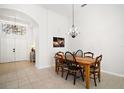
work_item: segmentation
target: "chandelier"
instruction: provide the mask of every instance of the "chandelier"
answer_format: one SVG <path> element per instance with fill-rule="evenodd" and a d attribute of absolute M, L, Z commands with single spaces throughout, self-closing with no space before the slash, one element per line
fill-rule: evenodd
<path fill-rule="evenodd" d="M 74 3 L 72 6 L 72 26 L 69 31 L 68 34 L 73 38 L 74 38 L 79 34 L 81 33 L 79 32 L 78 31 L 78 27 L 75 26 L 74 21 Z"/>
<path fill-rule="evenodd" d="M 15 24 L 7 22 L 2 22 L 2 31 L 6 33 L 6 34 L 10 34 L 23 35 L 26 33 L 26 27 L 22 25 L 17 25 L 16 22 L 16 17 L 15 20 Z"/>

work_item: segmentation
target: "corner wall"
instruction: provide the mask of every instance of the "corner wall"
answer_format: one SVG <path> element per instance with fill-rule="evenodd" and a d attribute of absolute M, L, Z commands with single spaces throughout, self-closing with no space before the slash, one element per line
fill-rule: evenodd
<path fill-rule="evenodd" d="M 76 23 L 79 28 L 80 34 L 77 38 L 73 39 L 70 38 L 71 46 L 73 46 L 72 50 L 74 51 L 78 49 L 82 49 L 85 53 L 85 51 L 90 51 L 92 52 L 97 56 L 101 54 L 103 55 L 102 66 L 102 70 L 120 75 L 124 75 L 124 56 L 123 58 L 124 52 L 124 5 L 92 5 L 88 4 L 88 5 L 84 7 L 79 9 L 79 14 L 78 12 L 76 19 L 77 17 Z"/>

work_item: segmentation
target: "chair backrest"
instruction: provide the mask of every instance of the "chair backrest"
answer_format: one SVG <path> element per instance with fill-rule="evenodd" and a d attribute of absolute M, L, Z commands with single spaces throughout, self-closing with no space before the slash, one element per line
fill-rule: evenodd
<path fill-rule="evenodd" d="M 64 52 L 59 51 L 59 53 L 58 51 L 55 55 L 55 60 L 56 62 L 60 62 L 63 63 L 63 60 Z"/>
<path fill-rule="evenodd" d="M 58 52 L 57 53 L 57 54 L 64 55 L 64 52 L 60 51 Z"/>
<path fill-rule="evenodd" d="M 83 57 L 83 51 L 79 49 L 79 50 L 76 51 L 75 55 L 78 56 Z"/>
<path fill-rule="evenodd" d="M 84 58 L 85 57 L 93 58 L 94 54 L 95 53 L 89 52 L 85 52 L 84 54 Z"/>
<path fill-rule="evenodd" d="M 67 65 L 70 66 L 77 66 L 78 64 L 76 61 L 74 54 L 70 53 L 72 52 L 67 51 L 65 54 L 65 60 Z"/>
<path fill-rule="evenodd" d="M 100 63 L 102 59 L 102 55 L 101 55 L 97 57 L 96 56 L 95 64 L 95 68 L 99 68 L 100 67 Z"/>

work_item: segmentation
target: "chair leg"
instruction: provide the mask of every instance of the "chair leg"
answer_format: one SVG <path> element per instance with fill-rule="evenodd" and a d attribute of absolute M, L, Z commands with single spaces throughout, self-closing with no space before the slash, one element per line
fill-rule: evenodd
<path fill-rule="evenodd" d="M 64 74 L 63 67 L 61 67 L 62 71 L 62 75 L 61 75 L 63 78 L 63 72 Z"/>
<path fill-rule="evenodd" d="M 83 81 L 84 83 L 84 75 L 81 69 L 80 70 L 81 77 Z"/>
<path fill-rule="evenodd" d="M 70 72 L 68 71 L 65 79 L 66 81 Z"/>
<path fill-rule="evenodd" d="M 100 72 L 98 73 L 98 77 L 99 83 L 101 80 L 100 81 L 101 76 L 100 78 Z"/>
<path fill-rule="evenodd" d="M 76 72 L 74 72 L 74 84 L 75 86 L 76 78 Z"/>
<path fill-rule="evenodd" d="M 94 80 L 95 86 L 97 86 L 96 81 L 96 73 L 92 74 L 94 75 Z"/>
<path fill-rule="evenodd" d="M 55 72 L 57 72 L 57 61 L 55 64 Z"/>
<path fill-rule="evenodd" d="M 57 65 L 57 75 L 59 71 L 59 67 Z"/>

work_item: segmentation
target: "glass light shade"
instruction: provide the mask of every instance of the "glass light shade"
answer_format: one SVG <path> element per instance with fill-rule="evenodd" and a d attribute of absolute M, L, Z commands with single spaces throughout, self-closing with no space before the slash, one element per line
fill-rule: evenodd
<path fill-rule="evenodd" d="M 73 24 L 72 29 L 71 27 L 68 34 L 71 35 L 72 38 L 74 38 L 79 34 L 78 29 L 78 27 L 75 27 Z"/>

